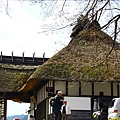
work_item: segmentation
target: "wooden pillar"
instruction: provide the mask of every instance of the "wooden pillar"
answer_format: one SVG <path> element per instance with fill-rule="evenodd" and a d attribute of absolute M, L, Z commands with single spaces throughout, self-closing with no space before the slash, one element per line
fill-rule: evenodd
<path fill-rule="evenodd" d="M 66 96 L 68 96 L 68 81 L 66 81 Z"/>
<path fill-rule="evenodd" d="M 55 92 L 55 82 L 54 79 L 52 85 L 53 83 L 52 87 L 53 85 L 53 97 L 56 93 Z"/>
<path fill-rule="evenodd" d="M 7 120 L 7 100 L 8 99 L 4 98 L 4 120 Z"/>
<path fill-rule="evenodd" d="M 111 96 L 113 99 L 113 82 L 111 82 Z"/>
<path fill-rule="evenodd" d="M 94 82 L 92 82 L 92 97 L 94 97 Z"/>
<path fill-rule="evenodd" d="M 79 82 L 79 96 L 81 96 L 81 82 Z"/>
<path fill-rule="evenodd" d="M 119 82 L 117 85 L 117 95 L 119 98 Z"/>
<path fill-rule="evenodd" d="M 94 82 L 91 82 L 92 87 L 92 91 L 91 104 L 91 120 L 92 120 L 93 107 L 94 102 L 93 104 L 94 98 Z"/>
<path fill-rule="evenodd" d="M 1 62 L 2 60 L 2 50 L 1 52 Z"/>

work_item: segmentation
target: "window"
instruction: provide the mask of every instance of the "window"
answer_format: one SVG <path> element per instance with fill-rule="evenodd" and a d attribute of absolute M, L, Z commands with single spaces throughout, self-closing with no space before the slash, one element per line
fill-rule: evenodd
<path fill-rule="evenodd" d="M 112 100 L 110 107 L 113 107 L 114 105 L 115 100 L 116 99 Z"/>

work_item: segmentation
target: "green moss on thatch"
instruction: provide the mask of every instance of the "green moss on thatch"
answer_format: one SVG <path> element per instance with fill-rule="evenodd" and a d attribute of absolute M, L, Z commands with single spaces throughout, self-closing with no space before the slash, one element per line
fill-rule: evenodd
<path fill-rule="evenodd" d="M 18 65 L 4 64 L 0 64 L 0 83 L 1 87 L 0 88 L 0 92 L 7 92 L 18 91 L 23 85 L 24 84 L 25 84 L 28 79 L 33 72 L 35 71 L 36 67 L 24 66 Z"/>
<path fill-rule="evenodd" d="M 113 44 L 113 41 L 111 37 L 102 31 L 93 29 L 92 30 L 88 29 L 90 30 L 84 30 L 80 32 L 79 33 L 69 44 L 50 59 L 40 67 L 36 70 L 30 78 L 44 79 L 63 80 L 75 80 L 79 81 L 83 80 L 88 81 L 119 81 L 120 75 L 120 45 L 117 41 L 115 44 L 114 48 L 109 56 L 107 56 L 112 48 Z"/>
<path fill-rule="evenodd" d="M 93 66 L 87 66 L 82 69 L 82 72 L 84 76 L 82 77 L 87 78 L 90 80 L 101 81 L 110 81 L 119 80 L 120 74 L 118 77 L 118 72 L 116 71 L 120 71 L 120 69 L 118 66 L 117 68 L 115 67 L 109 66 L 111 65 L 106 66 L 103 64 L 104 65 L 95 66 L 91 67 Z M 117 69 L 112 69 L 115 68 Z"/>

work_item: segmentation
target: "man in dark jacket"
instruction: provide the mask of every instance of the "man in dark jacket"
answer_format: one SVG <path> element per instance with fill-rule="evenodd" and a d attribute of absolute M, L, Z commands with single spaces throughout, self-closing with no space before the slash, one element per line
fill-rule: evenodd
<path fill-rule="evenodd" d="M 54 116 L 55 120 L 61 120 L 62 119 L 61 108 L 61 107 L 63 104 L 64 99 L 62 95 L 63 95 L 62 91 L 58 91 L 57 95 L 54 97 L 54 104 L 53 108 Z"/>

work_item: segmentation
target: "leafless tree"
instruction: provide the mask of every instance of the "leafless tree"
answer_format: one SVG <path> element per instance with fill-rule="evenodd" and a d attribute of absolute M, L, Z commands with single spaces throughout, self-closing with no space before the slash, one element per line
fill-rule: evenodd
<path fill-rule="evenodd" d="M 59 8 L 58 14 L 62 16 L 67 13 L 69 12 L 67 11 L 63 11 L 66 10 L 66 6 L 71 7 L 67 4 L 73 1 L 77 3 L 79 7 L 81 7 L 80 5 L 85 2 L 86 3 L 88 4 L 84 5 L 84 8 L 83 9 L 77 8 L 75 9 L 81 9 L 77 12 L 79 13 L 75 15 L 74 14 L 75 18 L 80 16 L 83 13 L 87 15 L 88 15 L 88 17 L 92 19 L 93 21 L 93 19 L 97 19 L 98 21 L 102 18 L 103 14 L 104 13 L 108 11 L 111 12 L 111 16 L 109 16 L 109 20 L 107 20 L 105 21 L 109 23 L 107 23 L 101 28 L 106 28 L 112 23 L 119 17 L 119 14 L 116 15 L 115 13 L 115 17 L 113 12 L 116 11 L 119 13 L 120 9 L 119 0 L 117 4 L 117 1 L 118 0 L 70 0 L 72 1 L 66 0 L 59 1 L 57 0 L 50 0 L 52 1 L 46 0 L 15 0 L 20 2 L 21 2 L 21 3 L 26 1 L 30 1 L 31 4 L 38 4 L 38 2 L 43 9 L 44 9 L 44 13 L 46 13 L 46 18 L 51 11 L 51 15 L 55 10 L 56 12 L 56 7 L 57 3 L 61 2 L 61 4 L 59 4 L 61 8 L 61 11 Z M 7 0 L 4 2 L 3 1 L 5 0 L 0 0 L 0 7 L 5 8 L 6 13 L 8 14 L 9 10 L 9 1 Z M 72 13 L 70 17 L 72 16 L 73 19 Z M 114 2 L 114 5 L 112 3 Z M 116 3 L 116 6 L 113 6 L 115 5 Z M 116 20 L 119 21 L 119 20 L 120 19 Z M 117 34 L 119 32 L 118 30 Z M 70 18 L 65 18 L 68 19 Z M 69 8 L 71 9 L 73 8 Z M 66 17 L 65 15 L 64 17 Z"/>
<path fill-rule="evenodd" d="M 61 9 L 57 13 L 60 18 L 61 16 L 62 22 L 60 23 L 55 23 L 52 27 L 48 25 L 48 26 L 47 30 L 41 31 L 40 33 L 44 32 L 48 32 L 50 31 L 55 32 L 59 30 L 63 30 L 67 28 L 67 27 L 76 26 L 73 28 L 73 32 L 75 28 L 76 30 L 74 35 L 74 31 L 70 36 L 71 37 L 75 37 L 77 33 L 78 32 L 85 27 L 90 27 L 86 25 L 88 24 L 87 23 L 91 22 L 89 23 L 97 24 L 98 28 L 104 31 L 110 35 L 113 39 L 113 43 L 112 47 L 107 55 L 105 60 L 101 61 L 102 62 L 106 61 L 106 60 L 111 53 L 114 48 L 115 44 L 116 41 L 120 42 L 120 6 L 120 2 L 116 0 L 84 0 L 78 1 L 80 0 L 74 0 L 74 4 L 76 2 L 78 5 L 76 9 L 79 9 L 79 11 L 75 14 L 68 15 L 68 11 L 66 11 L 67 4 L 70 8 L 69 3 L 71 1 L 67 0 L 63 0 L 61 5 Z M 53 0 L 54 3 L 52 7 L 50 7 L 51 12 L 55 13 L 54 12 L 53 10 L 57 10 L 53 8 L 58 5 L 57 4 L 58 1 L 56 0 L 55 1 Z M 85 3 L 83 8 L 82 9 L 78 8 L 81 7 L 81 4 L 82 6 L 84 2 Z M 38 1 L 42 4 L 43 4 L 44 1 Z M 63 24 L 63 20 L 66 20 L 65 24 Z M 81 18 L 82 15 L 82 22 L 80 18 Z"/>
<path fill-rule="evenodd" d="M 112 37 L 114 41 L 120 41 L 120 2 L 117 0 L 70 0 L 50 0 L 52 1 L 46 0 L 17 0 L 20 2 L 30 1 L 30 4 L 39 4 L 42 9 L 43 14 L 44 12 L 45 19 L 49 17 L 54 16 L 53 19 L 54 22 L 50 24 L 45 23 L 42 27 L 43 27 L 43 31 L 38 32 L 40 33 L 49 32 L 53 32 L 65 30 L 67 28 L 71 29 L 71 27 L 74 27 L 77 22 L 77 19 L 82 15 L 86 16 L 88 17 L 90 21 L 98 21 L 99 24 L 100 22 L 101 29 L 105 31 Z M 3 6 L 5 10 L 8 15 L 9 15 L 9 1 L 7 0 L 6 1 L 4 4 L 2 0 L 0 4 L 2 8 Z M 71 7 L 70 3 L 73 2 L 73 3 Z M 76 6 L 76 9 L 73 8 L 73 6 Z M 70 12 L 71 10 L 72 12 L 72 13 Z M 56 20 L 59 19 L 58 21 Z M 103 20 L 104 18 L 104 22 Z"/>
<path fill-rule="evenodd" d="M 120 14 L 120 8 L 119 1 L 115 0 L 73 0 L 75 4 L 75 1 L 78 5 L 76 9 L 78 9 L 78 13 L 69 15 L 68 14 L 69 11 L 66 11 L 66 7 L 72 7 L 68 4 L 72 1 L 67 0 L 63 0 L 62 2 L 61 0 L 61 7 L 58 12 L 57 14 L 57 18 L 59 16 L 62 20 L 64 17 L 64 21 L 66 18 L 66 23 L 67 24 L 56 23 L 60 25 L 55 26 L 54 24 L 52 27 L 52 29 L 48 24 L 49 28 L 49 29 L 41 32 L 48 32 L 50 28 L 50 31 L 55 31 L 63 29 L 69 26 L 74 26 L 76 23 L 78 18 L 82 15 L 87 16 L 91 21 L 95 20 L 99 22 L 101 26 L 101 30 L 102 29 L 105 31 L 109 31 L 110 36 L 112 36 L 114 40 L 119 40 L 120 32 Z M 45 11 L 46 15 L 46 17 L 49 17 L 48 13 L 49 14 L 51 15 L 56 9 L 57 3 L 59 2 L 58 0 L 54 0 L 48 5 L 46 1 L 44 0 L 38 0 L 34 1 L 31 1 L 34 3 L 39 2 L 41 5 L 42 6 L 46 4 L 48 11 L 47 10 Z M 83 6 L 83 3 L 87 3 L 88 4 L 84 4 L 84 7 L 82 9 L 80 8 L 79 7 Z M 103 20 L 104 18 L 104 22 L 100 22 Z M 68 8 L 71 9 L 73 8 Z M 70 21 L 72 22 L 67 22 Z M 63 23 L 63 21 L 61 22 Z M 106 14 L 107 13 L 109 14 Z"/>

